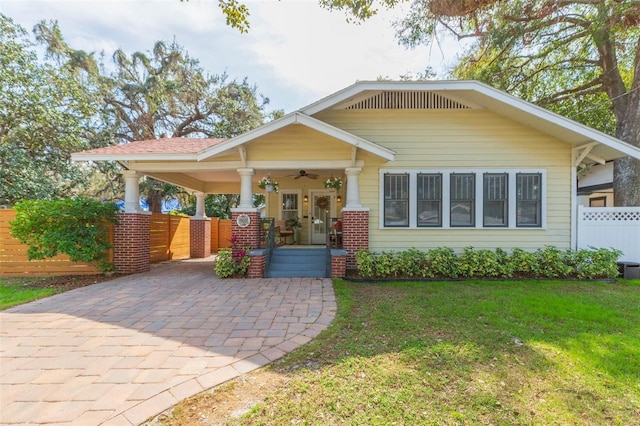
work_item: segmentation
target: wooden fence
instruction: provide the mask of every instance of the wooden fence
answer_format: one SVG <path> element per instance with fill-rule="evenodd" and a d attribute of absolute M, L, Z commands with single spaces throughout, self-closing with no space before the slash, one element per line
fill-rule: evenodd
<path fill-rule="evenodd" d="M 157 213 L 151 213 L 150 241 L 150 260 L 152 263 L 175 259 L 182 259 L 189 258 L 190 254 L 190 226 L 189 217 L 185 216 L 168 215 Z"/>
<path fill-rule="evenodd" d="M 71 275 L 93 275 L 102 273 L 96 267 L 88 263 L 80 262 L 72 262 L 67 255 L 58 255 L 52 258 L 40 261 L 29 261 L 27 255 L 27 245 L 22 244 L 10 234 L 9 226 L 9 222 L 15 219 L 16 213 L 12 210 L 0 210 L 0 276 L 48 276 Z M 108 255 L 108 261 L 113 261 L 113 255 L 110 251 Z"/>
<path fill-rule="evenodd" d="M 27 257 L 27 246 L 22 244 L 10 234 L 9 222 L 15 219 L 16 213 L 12 210 L 0 210 L 0 276 L 48 276 L 71 275 L 93 275 L 101 273 L 95 266 L 87 263 L 70 261 L 67 255 L 59 255 L 53 258 L 40 261 L 29 261 Z M 184 259 L 190 257 L 190 217 L 153 213 L 151 217 L 150 240 L 150 259 L 152 263 L 175 259 Z M 216 254 L 220 248 L 231 247 L 231 220 L 226 219 L 211 218 L 211 252 Z M 113 254 L 110 250 L 108 260 L 113 261 Z M 113 234 L 110 230 L 110 238 L 112 243 Z"/>
<path fill-rule="evenodd" d="M 227 248 L 232 246 L 231 240 L 232 230 L 232 223 L 230 219 L 211 218 L 211 253 L 217 253 L 220 248 Z"/>

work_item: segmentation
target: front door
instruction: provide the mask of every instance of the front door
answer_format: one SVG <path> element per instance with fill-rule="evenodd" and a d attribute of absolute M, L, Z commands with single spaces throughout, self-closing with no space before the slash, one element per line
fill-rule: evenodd
<path fill-rule="evenodd" d="M 324 189 L 322 190 L 310 190 L 311 211 L 310 218 L 310 238 L 311 244 L 327 244 L 327 226 L 329 226 L 331 222 L 331 218 L 335 215 L 334 192 L 330 190 Z"/>

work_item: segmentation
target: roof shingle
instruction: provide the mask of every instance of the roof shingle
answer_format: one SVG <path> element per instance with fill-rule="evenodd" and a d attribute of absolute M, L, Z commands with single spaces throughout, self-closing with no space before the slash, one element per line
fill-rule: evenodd
<path fill-rule="evenodd" d="M 128 154 L 196 154 L 203 150 L 227 140 L 223 138 L 183 138 L 177 137 L 175 138 L 164 138 L 160 139 L 136 141 L 124 144 L 83 151 L 76 154 L 96 154 L 105 155 Z"/>

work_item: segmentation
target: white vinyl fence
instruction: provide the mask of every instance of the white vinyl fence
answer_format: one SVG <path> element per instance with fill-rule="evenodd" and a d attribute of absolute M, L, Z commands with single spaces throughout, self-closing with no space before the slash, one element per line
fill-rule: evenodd
<path fill-rule="evenodd" d="M 591 247 L 604 248 L 614 248 L 624 252 L 618 261 L 640 262 L 640 207 L 590 207 L 578 206 L 577 237 L 577 245 L 579 249 Z"/>

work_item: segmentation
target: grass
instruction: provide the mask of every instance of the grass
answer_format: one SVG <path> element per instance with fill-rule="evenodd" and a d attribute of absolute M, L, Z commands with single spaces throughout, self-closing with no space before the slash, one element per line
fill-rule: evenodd
<path fill-rule="evenodd" d="M 26 303 L 62 292 L 108 280 L 115 278 L 115 275 L 108 276 L 102 275 L 81 275 L 77 276 L 61 276 L 39 277 L 0 277 L 0 310 L 4 310 L 14 306 Z"/>
<path fill-rule="evenodd" d="M 640 281 L 610 283 L 552 282 L 457 282 L 358 284 L 335 280 L 339 309 L 337 319 L 319 338 L 290 354 L 270 368 L 289 379 L 243 416 L 226 421 L 231 424 L 281 425 L 286 424 L 520 424 L 640 425 Z M 177 420 L 168 424 L 185 424 Z"/>
<path fill-rule="evenodd" d="M 8 308 L 49 296 L 56 293 L 55 288 L 39 288 L 31 286 L 33 279 L 26 279 L 22 278 L 18 279 L 12 279 L 0 278 L 0 310 L 8 309 Z"/>

